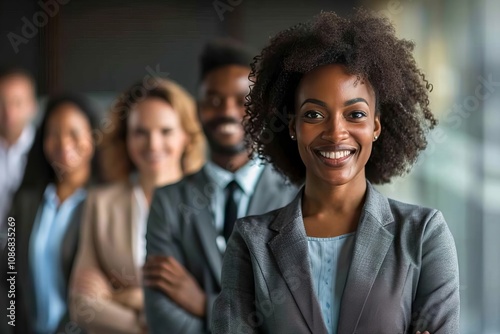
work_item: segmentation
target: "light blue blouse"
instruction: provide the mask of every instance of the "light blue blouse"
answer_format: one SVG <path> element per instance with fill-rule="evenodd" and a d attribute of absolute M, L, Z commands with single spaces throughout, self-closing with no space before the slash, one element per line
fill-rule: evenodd
<path fill-rule="evenodd" d="M 30 264 L 32 281 L 36 297 L 34 303 L 36 319 L 33 325 L 35 333 L 54 333 L 66 310 L 66 289 L 64 276 L 61 266 L 61 247 L 64 237 L 76 208 L 86 198 L 86 192 L 83 188 L 76 191 L 61 204 L 56 192 L 55 184 L 49 184 L 44 192 L 43 201 L 39 207 L 30 238 Z"/>
<path fill-rule="evenodd" d="M 354 247 L 355 232 L 331 238 L 325 238 L 307 237 L 312 278 L 315 292 L 322 311 L 322 316 L 329 333 L 336 334 L 340 309 L 340 303 L 345 285 Z"/>

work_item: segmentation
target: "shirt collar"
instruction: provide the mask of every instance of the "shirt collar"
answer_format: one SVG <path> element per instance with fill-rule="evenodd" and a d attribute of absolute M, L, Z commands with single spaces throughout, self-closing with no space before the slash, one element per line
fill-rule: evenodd
<path fill-rule="evenodd" d="M 44 194 L 44 199 L 47 204 L 57 208 L 61 204 L 57 195 L 57 190 L 55 184 L 51 183 L 47 185 Z M 84 199 L 86 195 L 86 190 L 82 188 L 79 188 L 69 197 L 63 203 L 71 203 L 75 204 L 78 203 Z"/>
<path fill-rule="evenodd" d="M 256 158 L 248 162 L 234 173 L 233 173 L 222 168 L 211 161 L 207 162 L 205 169 L 210 180 L 216 184 L 219 188 L 224 189 L 234 178 L 245 194 L 249 196 L 253 194 L 256 185 L 265 166 L 264 165 L 262 159 Z"/>

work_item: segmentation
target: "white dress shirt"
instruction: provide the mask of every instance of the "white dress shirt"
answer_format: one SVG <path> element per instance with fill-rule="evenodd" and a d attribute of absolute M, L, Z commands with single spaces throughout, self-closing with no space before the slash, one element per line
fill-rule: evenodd
<path fill-rule="evenodd" d="M 21 183 L 26 165 L 27 156 L 33 142 L 35 134 L 35 129 L 29 124 L 23 131 L 17 142 L 10 146 L 2 139 L 0 139 L 0 235 L 4 232 L 6 224 L 7 215 L 10 208 L 12 199 L 20 184 Z"/>
<path fill-rule="evenodd" d="M 136 221 L 134 225 L 135 227 L 135 247 L 134 262 L 137 267 L 140 268 L 144 265 L 146 256 L 146 226 L 149 213 L 149 205 L 143 190 L 140 184 L 139 184 L 137 175 L 133 175 L 131 179 L 133 183 L 133 189 L 135 202 L 132 204 L 136 206 Z"/>
<path fill-rule="evenodd" d="M 255 159 L 248 162 L 234 173 L 220 167 L 211 161 L 207 162 L 205 166 L 205 170 L 208 176 L 210 183 L 213 188 L 213 193 L 210 199 L 211 203 L 210 207 L 214 220 L 216 231 L 220 234 L 217 238 L 216 242 L 220 251 L 224 253 L 226 246 L 226 241 L 222 234 L 224 226 L 224 209 L 228 194 L 226 188 L 229 183 L 233 180 L 237 182 L 241 190 L 235 194 L 236 201 L 238 205 L 237 217 L 240 218 L 246 216 L 256 186 L 265 167 L 261 159 Z"/>

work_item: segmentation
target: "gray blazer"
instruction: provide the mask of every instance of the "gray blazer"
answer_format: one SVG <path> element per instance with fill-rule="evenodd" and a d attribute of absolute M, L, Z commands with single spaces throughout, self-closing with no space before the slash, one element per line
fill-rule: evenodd
<path fill-rule="evenodd" d="M 213 302 L 220 291 L 220 282 L 222 267 L 222 255 L 216 243 L 217 233 L 210 209 L 210 181 L 203 168 L 198 173 L 185 177 L 178 183 L 158 189 L 155 193 L 151 207 L 148 221 L 146 238 L 148 255 L 168 255 L 173 256 L 185 266 L 198 282 L 207 295 L 207 315 L 204 320 L 190 314 L 174 303 L 163 293 L 155 289 L 145 288 L 145 306 L 146 316 L 150 334 L 167 333 L 171 334 L 184 333 L 205 333 L 210 332 L 209 327 Z M 298 189 L 286 183 L 283 177 L 272 170 L 271 166 L 267 165 L 262 173 L 250 202 L 248 210 L 249 215 L 261 214 L 284 206 L 294 199 Z"/>
<path fill-rule="evenodd" d="M 368 183 L 366 198 L 356 236 L 350 269 L 342 297 L 337 334 L 383 334 L 410 333 L 427 330 L 432 334 L 457 334 L 459 325 L 459 286 L 457 256 L 453 238 L 440 211 L 402 203 L 386 198 Z M 302 190 L 291 204 L 284 208 L 264 215 L 239 219 L 229 242 L 224 260 L 222 276 L 222 291 L 214 305 L 212 328 L 214 334 L 259 333 L 285 334 L 304 333 L 324 334 L 328 333 L 323 321 L 319 305 L 313 289 L 308 253 L 308 245 L 301 212 Z"/>

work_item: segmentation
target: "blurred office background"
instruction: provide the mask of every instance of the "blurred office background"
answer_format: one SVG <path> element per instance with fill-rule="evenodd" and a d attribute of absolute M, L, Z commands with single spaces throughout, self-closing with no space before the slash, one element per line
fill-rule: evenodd
<path fill-rule="evenodd" d="M 17 65 L 25 67 L 35 75 L 41 102 L 49 94 L 64 91 L 74 91 L 87 94 L 105 112 L 121 91 L 155 71 L 176 80 L 195 95 L 198 70 L 197 57 L 205 41 L 217 36 L 230 36 L 249 44 L 257 50 L 275 33 L 294 24 L 308 19 L 322 10 L 334 10 L 342 14 L 362 5 L 384 13 L 394 22 L 399 36 L 416 41 L 415 57 L 434 87 L 431 97 L 431 106 L 441 123 L 429 138 L 429 147 L 409 175 L 380 188 L 385 194 L 397 199 L 440 209 L 445 215 L 457 245 L 461 278 L 461 334 L 500 334 L 500 0 L 374 0 L 342 1 L 312 0 L 308 1 L 226 0 L 159 0 L 155 1 L 109 0 L 66 0 L 0 1 L 0 65 Z"/>

